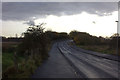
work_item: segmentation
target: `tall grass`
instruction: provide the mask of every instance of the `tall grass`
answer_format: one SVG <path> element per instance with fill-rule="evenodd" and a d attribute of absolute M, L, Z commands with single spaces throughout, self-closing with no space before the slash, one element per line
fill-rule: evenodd
<path fill-rule="evenodd" d="M 14 64 L 14 48 L 16 48 L 12 46 L 16 46 L 20 43 L 16 43 L 12 42 L 13 43 L 6 42 L 8 43 L 3 43 L 3 46 L 5 50 L 2 52 L 2 74 L 3 78 L 29 78 L 34 72 L 37 68 L 37 67 L 41 65 L 43 60 L 40 55 L 34 55 L 34 57 L 30 55 L 28 57 L 27 55 L 27 59 L 25 56 L 17 55 L 18 68 L 18 72 L 16 69 Z M 47 51 L 48 53 L 51 47 L 51 44 L 49 44 L 47 48 Z M 48 58 L 46 57 L 45 57 L 46 59 Z M 13 49 L 13 50 L 9 50 L 12 49 Z"/>

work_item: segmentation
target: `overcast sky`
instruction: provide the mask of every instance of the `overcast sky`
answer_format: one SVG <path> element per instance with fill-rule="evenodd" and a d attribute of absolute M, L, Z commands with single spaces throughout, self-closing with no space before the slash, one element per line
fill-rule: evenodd
<path fill-rule="evenodd" d="M 100 36 L 110 36 L 117 31 L 117 25 L 114 20 L 118 20 L 118 11 L 117 13 L 118 7 L 118 3 L 116 2 L 70 2 L 47 2 L 17 2 L 4 2 L 2 5 L 2 10 L 3 30 L 2 35 L 5 36 L 13 36 L 16 34 L 20 35 L 23 32 L 28 28 L 28 25 L 26 24 L 33 23 L 37 24 L 43 22 L 47 23 L 46 28 L 47 29 L 52 29 L 53 31 L 64 32 L 68 32 L 68 33 L 72 30 L 76 30 L 84 32 L 87 32 L 93 35 Z"/>
<path fill-rule="evenodd" d="M 2 2 L 118 2 L 120 0 L 2 0 Z"/>
<path fill-rule="evenodd" d="M 68 15 L 79 14 L 84 11 L 86 11 L 88 13 L 92 14 L 96 14 L 100 16 L 104 16 L 103 12 L 108 14 L 114 11 L 117 11 L 117 2 L 71 2 L 73 3 L 69 2 L 67 3 L 63 2 L 59 3 L 60 2 L 44 2 L 46 3 L 42 2 L 17 2 L 19 3 L 14 2 L 12 3 L 3 3 L 3 11 L 2 9 L 3 13 L 3 20 L 27 20 L 31 17 L 36 16 L 43 17 L 47 15 L 52 15 L 50 14 L 60 16 L 64 14 Z M 98 12 L 98 13 L 96 12 L 97 10 Z"/>

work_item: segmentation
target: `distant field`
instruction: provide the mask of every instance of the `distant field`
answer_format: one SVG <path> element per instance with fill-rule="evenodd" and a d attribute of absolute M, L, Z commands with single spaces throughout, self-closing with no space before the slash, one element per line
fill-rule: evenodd
<path fill-rule="evenodd" d="M 7 47 L 17 45 L 21 42 L 2 42 L 2 47 Z"/>
<path fill-rule="evenodd" d="M 2 50 L 2 43 L 0 41 L 0 53 Z"/>
<path fill-rule="evenodd" d="M 2 42 L 0 42 L 0 49 L 2 46 Z"/>

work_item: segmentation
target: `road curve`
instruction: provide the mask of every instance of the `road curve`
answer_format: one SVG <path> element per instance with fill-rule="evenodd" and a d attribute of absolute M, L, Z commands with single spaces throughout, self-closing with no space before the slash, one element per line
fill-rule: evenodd
<path fill-rule="evenodd" d="M 58 43 L 58 48 L 61 52 L 72 64 L 73 65 L 74 65 L 78 73 L 78 74 L 82 76 L 82 78 L 119 78 L 118 75 L 119 75 L 118 72 L 118 66 L 119 62 L 117 61 L 112 60 L 96 56 L 88 54 L 79 50 L 76 50 L 74 46 L 74 48 L 69 45 L 68 44 L 69 41 L 62 41 Z"/>
<path fill-rule="evenodd" d="M 49 53 L 49 55 L 50 57 L 44 62 L 43 63 L 35 72 L 32 76 L 31 78 L 78 78 L 78 75 L 76 75 L 74 68 L 71 66 L 61 53 L 58 49 L 57 47 L 57 43 L 54 43 Z"/>

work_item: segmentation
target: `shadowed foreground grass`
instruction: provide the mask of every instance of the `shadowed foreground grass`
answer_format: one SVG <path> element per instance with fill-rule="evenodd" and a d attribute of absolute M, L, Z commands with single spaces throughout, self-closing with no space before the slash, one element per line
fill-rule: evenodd
<path fill-rule="evenodd" d="M 2 70 L 3 74 L 6 74 L 3 76 L 10 78 L 29 78 L 34 72 L 36 68 L 37 70 L 37 67 L 41 65 L 43 61 L 42 62 L 41 56 L 38 55 L 34 56 L 34 58 L 30 56 L 29 56 L 27 60 L 23 57 L 18 56 L 18 73 L 15 68 L 14 62 L 13 58 L 14 60 L 13 53 L 3 53 L 2 58 L 3 62 L 2 60 L 3 72 Z"/>
<path fill-rule="evenodd" d="M 14 65 L 13 58 L 14 60 L 13 53 L 3 53 L 2 56 L 2 61 L 3 63 L 2 64 L 3 68 L 2 66 L 3 72 L 9 67 L 13 65 Z M 18 56 L 18 62 L 21 63 L 24 59 L 24 57 Z"/>
<path fill-rule="evenodd" d="M 31 76 L 31 74 L 33 74 L 36 68 L 37 69 L 37 67 L 41 65 L 42 62 L 41 62 L 41 59 L 40 58 L 38 58 L 38 56 L 37 57 L 35 57 L 35 59 L 34 59 L 30 57 L 28 58 L 28 60 L 23 59 L 19 62 L 19 64 L 18 64 L 18 72 L 15 70 L 15 66 L 13 64 L 12 60 L 6 63 L 9 63 L 9 65 L 7 65 L 7 68 L 4 70 L 4 74 L 7 74 L 7 76 L 8 78 L 29 78 Z M 7 64 L 4 62 L 4 64 Z M 11 64 L 10 64 L 11 63 Z M 4 65 L 5 66 L 5 65 Z M 5 76 L 5 75 L 4 76 Z"/>

